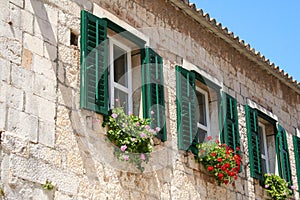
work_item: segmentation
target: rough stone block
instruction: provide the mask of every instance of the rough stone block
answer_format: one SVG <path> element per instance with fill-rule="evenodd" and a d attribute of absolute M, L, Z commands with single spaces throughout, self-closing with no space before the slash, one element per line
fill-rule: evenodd
<path fill-rule="evenodd" d="M 34 32 L 35 36 L 39 37 L 41 39 L 50 43 L 54 45 L 57 43 L 57 25 L 55 25 L 48 22 L 50 21 L 46 21 L 38 17 L 36 17 L 34 23 Z"/>
<path fill-rule="evenodd" d="M 10 62 L 6 60 L 0 58 L 0 80 L 4 81 L 8 83 L 10 82 Z"/>
<path fill-rule="evenodd" d="M 33 91 L 35 95 L 40 96 L 44 98 L 54 102 L 56 99 L 56 81 L 51 80 L 46 78 L 45 76 L 41 75 L 35 74 L 34 79 L 34 84 Z"/>
<path fill-rule="evenodd" d="M 58 42 L 61 44 L 68 46 L 70 45 L 70 38 L 71 32 L 69 28 L 65 26 L 59 24 L 58 27 Z"/>
<path fill-rule="evenodd" d="M 58 86 L 58 104 L 63 105 L 69 108 L 72 108 L 74 103 L 74 98 L 75 92 L 72 88 L 68 87 L 66 87 L 66 86 L 59 83 Z"/>
<path fill-rule="evenodd" d="M 3 130 L 5 130 L 6 126 L 5 128 L 6 120 L 7 111 L 6 104 L 4 103 L 0 103 L 0 114 L 1 112 L 0 117 L 0 131 Z"/>
<path fill-rule="evenodd" d="M 26 10 L 32 13 L 39 18 L 52 24 L 57 25 L 58 15 L 57 11 L 52 7 L 48 5 L 43 3 L 42 1 L 36 0 L 25 0 L 25 10 Z"/>
<path fill-rule="evenodd" d="M 33 88 L 33 72 L 21 67 L 14 64 L 12 66 L 11 78 L 11 82 L 14 87 L 24 90 L 26 92 L 32 92 Z"/>
<path fill-rule="evenodd" d="M 6 95 L 6 102 L 9 108 L 10 107 L 18 110 L 22 110 L 23 109 L 24 99 L 24 91 L 20 89 L 18 89 L 14 87 L 9 85 L 7 88 Z"/>
<path fill-rule="evenodd" d="M 45 42 L 44 45 L 44 57 L 46 57 L 47 59 L 51 59 L 50 60 L 55 62 L 57 59 L 57 47 L 47 42 Z"/>
<path fill-rule="evenodd" d="M 39 38 L 31 35 L 27 33 L 24 33 L 24 38 L 23 40 L 24 44 L 24 48 L 25 48 L 41 56 L 43 55 L 43 40 L 42 40 Z"/>
<path fill-rule="evenodd" d="M 39 127 L 38 142 L 45 145 L 50 147 L 54 147 L 55 139 L 55 122 L 54 120 L 49 122 L 50 121 L 44 121 L 40 120 L 39 123 Z"/>
<path fill-rule="evenodd" d="M 30 143 L 29 146 L 29 153 L 32 157 L 45 162 L 48 163 L 50 163 L 58 167 L 62 166 L 61 165 L 62 156 L 60 151 L 56 150 L 53 149 L 40 144 L 34 144 Z"/>
<path fill-rule="evenodd" d="M 1 144 L 3 148 L 6 152 L 12 153 L 23 156 L 28 156 L 29 154 L 29 145 L 28 140 L 18 137 L 19 136 L 14 133 L 8 132 L 4 132 L 2 135 L 1 140 L 2 140 Z"/>
<path fill-rule="evenodd" d="M 56 190 L 69 194 L 74 195 L 77 193 L 79 182 L 78 177 L 75 176 L 75 174 L 59 169 L 51 164 L 47 164 L 42 161 L 37 160 L 33 158 L 26 159 L 26 158 L 19 157 L 12 155 L 10 161 L 10 167 L 12 175 L 34 182 L 41 184 L 44 184 L 46 180 L 51 181 L 53 185 L 58 189 Z"/>
<path fill-rule="evenodd" d="M 30 12 L 23 10 L 21 10 L 21 21 L 20 26 L 22 30 L 30 34 L 33 34 L 33 29 L 34 17 Z"/>
<path fill-rule="evenodd" d="M 7 1 L 0 1 L 0 21 L 8 22 L 9 18 L 9 1 L 5 0 Z"/>
<path fill-rule="evenodd" d="M 21 64 L 25 69 L 30 70 L 31 70 L 32 66 L 32 61 L 33 55 L 31 51 L 25 48 L 23 48 L 22 57 L 22 62 Z"/>
<path fill-rule="evenodd" d="M 44 77 L 48 79 L 55 80 L 56 78 L 56 64 L 52 62 L 48 59 L 44 57 L 42 57 L 38 55 L 34 55 L 33 58 L 33 63 L 32 67 L 33 71 L 37 73 L 46 76 Z"/>
<path fill-rule="evenodd" d="M 21 64 L 21 55 L 22 47 L 21 43 L 18 39 L 12 38 L 10 38 L 0 37 L 0 56 L 1 56 L 17 64 Z"/>
<path fill-rule="evenodd" d="M 33 94 L 28 93 L 27 95 L 26 93 L 25 111 L 39 117 L 40 118 L 45 121 L 49 121 L 50 122 L 54 120 L 56 110 L 55 109 L 55 103 L 52 102 L 39 96 L 37 96 Z"/>
<path fill-rule="evenodd" d="M 38 118 L 34 116 L 17 110 L 10 108 L 8 110 L 8 114 L 7 127 L 8 131 L 15 133 L 20 137 L 23 138 L 28 138 L 29 134 L 32 134 L 37 135 L 38 127 Z"/>

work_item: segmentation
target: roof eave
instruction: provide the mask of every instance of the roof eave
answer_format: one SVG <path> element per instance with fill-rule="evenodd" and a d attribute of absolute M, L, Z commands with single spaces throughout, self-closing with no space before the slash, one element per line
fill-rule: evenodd
<path fill-rule="evenodd" d="M 196 10 L 195 4 L 189 5 L 182 0 L 168 0 L 180 9 L 186 14 L 198 22 L 206 28 L 231 45 L 250 60 L 253 61 L 269 73 L 273 75 L 280 80 L 285 84 L 294 90 L 300 95 L 300 83 L 295 80 L 290 76 L 282 70 L 277 66 L 276 66 L 258 52 L 254 51 L 256 50 L 252 48 L 251 49 L 249 44 L 244 44 L 244 40 L 239 40 L 240 37 L 234 36 L 232 32 L 228 32 L 227 27 L 223 28 L 221 24 L 216 24 L 216 21 L 214 19 L 210 19 L 209 15 L 203 15 L 203 10 Z"/>

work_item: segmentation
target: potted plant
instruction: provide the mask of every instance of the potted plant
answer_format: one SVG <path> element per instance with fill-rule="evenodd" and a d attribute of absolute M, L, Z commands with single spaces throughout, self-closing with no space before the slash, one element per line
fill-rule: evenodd
<path fill-rule="evenodd" d="M 151 119 L 142 119 L 130 112 L 127 115 L 124 111 L 123 107 L 116 107 L 111 110 L 111 115 L 105 117 L 104 121 L 102 125 L 104 127 L 107 125 L 109 129 L 107 132 L 107 138 L 116 146 L 114 154 L 120 161 L 134 163 L 138 169 L 142 172 L 144 171 L 144 167 L 141 166 L 143 162 L 147 163 L 149 160 L 149 156 L 153 149 L 153 138 L 160 130 L 159 126 L 152 130 L 150 127 Z M 154 114 L 153 112 L 150 113 Z"/>
<path fill-rule="evenodd" d="M 268 173 L 264 175 L 265 179 L 264 183 L 267 193 L 273 198 L 271 199 L 279 200 L 283 200 L 287 199 L 292 195 L 293 191 L 295 188 L 294 186 L 289 186 L 291 185 L 284 180 L 284 179 L 277 175 Z"/>
<path fill-rule="evenodd" d="M 196 158 L 197 161 L 203 164 L 204 168 L 209 171 L 208 172 L 214 176 L 218 184 L 219 185 L 224 184 L 226 185 L 231 183 L 232 185 L 236 184 L 233 182 L 238 178 L 238 174 L 240 170 L 241 164 L 241 156 L 237 153 L 240 149 L 236 147 L 236 151 L 229 147 L 225 144 L 221 144 L 218 140 L 213 141 L 211 135 L 206 139 L 209 141 L 197 145 L 198 150 L 199 152 Z"/>

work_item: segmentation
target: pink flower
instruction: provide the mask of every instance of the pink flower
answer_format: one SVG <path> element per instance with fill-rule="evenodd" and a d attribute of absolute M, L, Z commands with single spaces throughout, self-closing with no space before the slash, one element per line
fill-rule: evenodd
<path fill-rule="evenodd" d="M 139 121 L 138 123 L 137 121 L 136 126 L 138 126 L 139 128 L 140 124 Z"/>
<path fill-rule="evenodd" d="M 149 130 L 151 128 L 149 127 L 151 126 L 147 125 L 145 126 L 146 130 Z"/>
<path fill-rule="evenodd" d="M 141 133 L 140 136 L 141 138 L 145 138 L 146 136 L 146 134 L 145 133 Z"/>
<path fill-rule="evenodd" d="M 118 115 L 115 113 L 114 112 L 111 116 L 114 118 L 117 118 Z"/>
<path fill-rule="evenodd" d="M 158 127 L 157 127 L 155 128 L 156 132 L 158 132 L 162 129 Z"/>
<path fill-rule="evenodd" d="M 128 115 L 132 115 L 133 114 L 130 110 L 128 113 Z"/>
<path fill-rule="evenodd" d="M 121 151 L 125 151 L 127 148 L 127 146 L 125 145 L 123 145 L 120 147 Z"/>
<path fill-rule="evenodd" d="M 129 159 L 129 156 L 127 155 L 123 155 L 123 159 L 126 161 L 130 160 Z"/>
<path fill-rule="evenodd" d="M 151 115 L 155 114 L 155 112 L 151 110 L 150 114 L 151 112 Z"/>
<path fill-rule="evenodd" d="M 293 190 L 295 190 L 296 187 L 292 185 L 291 188 Z"/>
<path fill-rule="evenodd" d="M 141 159 L 143 160 L 147 159 L 146 158 L 145 154 L 141 154 Z"/>
<path fill-rule="evenodd" d="M 133 142 L 136 141 L 136 138 L 131 138 L 131 139 Z"/>

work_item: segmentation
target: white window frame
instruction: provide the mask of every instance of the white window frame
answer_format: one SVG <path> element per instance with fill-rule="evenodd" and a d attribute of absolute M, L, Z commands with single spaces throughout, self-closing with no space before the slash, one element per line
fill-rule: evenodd
<path fill-rule="evenodd" d="M 262 159 L 264 159 L 266 164 L 266 173 L 269 173 L 270 172 L 269 165 L 268 151 L 266 137 L 265 125 L 263 123 L 259 122 L 259 127 L 261 127 L 262 133 L 261 132 L 263 140 L 264 141 L 259 141 L 263 143 L 263 147 L 264 149 L 265 155 L 261 154 Z"/>
<path fill-rule="evenodd" d="M 210 130 L 210 125 L 209 110 L 208 93 L 208 92 L 197 86 L 196 85 L 196 90 L 200 93 L 204 95 L 205 99 L 205 104 L 206 120 L 207 124 L 206 126 L 202 124 L 198 121 L 197 122 L 197 128 L 199 128 L 205 131 L 206 131 L 208 137 L 209 136 L 211 135 Z M 198 104 L 198 101 L 197 102 Z"/>
<path fill-rule="evenodd" d="M 131 49 L 119 41 L 112 38 L 109 38 L 109 64 L 110 62 L 109 69 L 109 80 L 110 86 L 109 90 L 110 102 L 110 108 L 114 108 L 115 104 L 115 99 L 114 94 L 115 92 L 115 88 L 127 94 L 127 98 L 128 105 L 126 105 L 128 109 L 128 111 L 132 112 L 132 97 L 131 99 L 132 91 L 132 72 L 131 53 Z M 127 84 L 128 88 L 114 81 L 114 64 L 113 45 L 117 46 L 123 50 L 126 51 L 127 59 L 127 74 L 128 72 L 127 80 Z"/>

